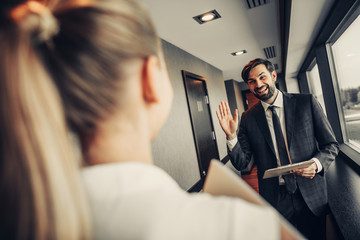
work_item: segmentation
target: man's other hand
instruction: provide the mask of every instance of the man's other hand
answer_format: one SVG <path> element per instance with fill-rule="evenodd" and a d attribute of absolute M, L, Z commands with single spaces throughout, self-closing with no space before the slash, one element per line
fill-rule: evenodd
<path fill-rule="evenodd" d="M 312 179 L 315 175 L 317 171 L 317 167 L 316 163 L 314 163 L 308 167 L 304 168 L 297 169 L 292 171 L 292 173 L 294 173 L 298 175 L 302 176 L 306 178 Z"/>

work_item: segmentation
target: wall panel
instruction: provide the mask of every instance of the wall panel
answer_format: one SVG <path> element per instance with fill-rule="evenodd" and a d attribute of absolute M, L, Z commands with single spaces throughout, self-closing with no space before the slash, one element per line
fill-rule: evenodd
<path fill-rule="evenodd" d="M 174 92 L 174 99 L 169 117 L 152 145 L 154 163 L 170 174 L 179 184 L 183 189 L 187 190 L 197 182 L 200 178 L 195 146 L 184 85 L 181 70 L 185 70 L 206 78 L 211 110 L 211 114 L 214 125 L 216 135 L 220 158 L 227 156 L 226 143 L 226 138 L 219 125 L 215 112 L 221 100 L 226 100 L 226 95 L 224 81 L 222 71 L 164 40 L 162 42 L 165 60 Z"/>

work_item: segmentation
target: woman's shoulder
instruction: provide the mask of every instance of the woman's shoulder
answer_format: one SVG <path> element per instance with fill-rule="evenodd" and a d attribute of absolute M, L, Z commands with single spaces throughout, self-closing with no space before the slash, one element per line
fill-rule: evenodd
<path fill-rule="evenodd" d="M 204 193 L 188 193 L 179 187 L 175 181 L 163 170 L 156 166 L 140 163 L 117 163 L 100 165 L 83 169 L 82 173 L 89 196 L 90 203 L 94 217 L 94 230 L 95 238 L 106 238 L 110 239 L 119 237 L 137 239 L 197 239 L 205 237 L 207 239 L 220 239 L 225 236 L 248 236 L 247 229 L 256 222 L 255 219 L 263 218 L 267 222 L 273 222 L 274 236 L 277 236 L 276 229 L 276 216 L 268 209 L 260 208 L 241 200 L 227 197 L 214 197 Z M 244 227 L 228 228 L 233 224 L 240 225 Z M 244 216 L 253 216 L 253 220 Z M 208 229 L 204 233 L 203 229 Z"/>
<path fill-rule="evenodd" d="M 154 165 L 138 162 L 128 162 L 101 164 L 83 168 L 81 174 L 87 189 L 98 189 L 95 191 L 100 191 L 99 188 L 102 189 L 114 188 L 118 191 L 126 191 L 127 189 L 142 188 L 148 188 L 157 187 L 160 185 L 163 187 L 167 185 L 171 188 L 179 188 L 178 184 L 162 169 Z"/>

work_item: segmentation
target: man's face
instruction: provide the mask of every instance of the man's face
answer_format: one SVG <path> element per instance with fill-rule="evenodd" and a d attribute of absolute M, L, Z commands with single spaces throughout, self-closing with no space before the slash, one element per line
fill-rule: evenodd
<path fill-rule="evenodd" d="M 273 96 L 276 91 L 275 83 L 277 76 L 275 70 L 271 73 L 269 72 L 264 64 L 260 64 L 255 67 L 250 71 L 248 79 L 247 85 L 252 93 L 259 99 L 265 102 L 271 103 L 274 101 L 271 101 Z"/>

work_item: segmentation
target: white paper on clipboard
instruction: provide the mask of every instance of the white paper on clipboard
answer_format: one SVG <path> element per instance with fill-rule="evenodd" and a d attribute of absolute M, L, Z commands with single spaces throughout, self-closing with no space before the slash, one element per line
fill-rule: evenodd
<path fill-rule="evenodd" d="M 264 174 L 263 179 L 280 176 L 283 175 L 289 174 L 291 170 L 300 169 L 298 168 L 303 168 L 307 167 L 311 165 L 316 162 L 313 159 L 303 162 L 286 165 L 275 168 L 270 169 L 266 170 Z"/>

